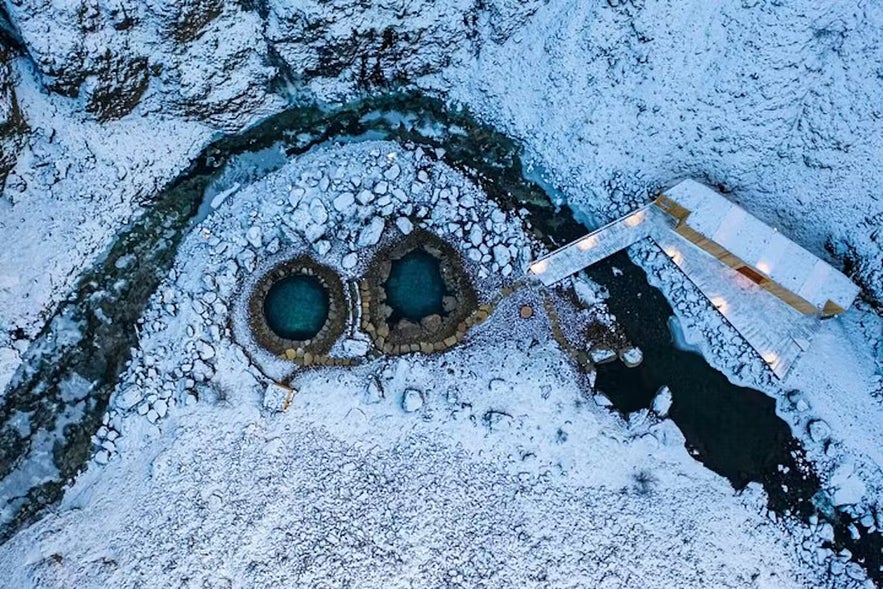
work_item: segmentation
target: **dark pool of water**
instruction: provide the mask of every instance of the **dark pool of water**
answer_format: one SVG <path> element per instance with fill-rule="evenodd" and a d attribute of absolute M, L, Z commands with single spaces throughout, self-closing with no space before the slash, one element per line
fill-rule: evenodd
<path fill-rule="evenodd" d="M 263 309 L 268 326 L 279 337 L 292 340 L 307 340 L 317 335 L 329 316 L 329 295 L 326 289 L 316 277 L 304 275 L 288 276 L 276 282 L 269 290 L 264 301 Z"/>
<path fill-rule="evenodd" d="M 776 415 L 774 399 L 756 390 L 734 385 L 696 353 L 679 349 L 674 345 L 667 320 L 674 312 L 661 292 L 648 283 L 644 271 L 630 260 L 624 251 L 590 268 L 588 275 L 612 293 L 606 302 L 630 338 L 644 353 L 644 362 L 636 368 L 626 368 L 620 361 L 597 366 L 597 388 L 605 392 L 619 411 L 626 413 L 650 406 L 659 388 L 665 384 L 671 390 L 673 402 L 668 414 L 684 435 L 689 452 L 707 467 L 726 477 L 737 490 L 753 481 L 760 482 L 767 493 L 769 507 L 778 514 L 791 514 L 803 519 L 819 514 L 834 527 L 835 540 L 826 544 L 835 550 L 848 549 L 856 562 L 864 567 L 877 587 L 883 586 L 883 536 L 862 526 L 843 513 L 831 508 L 820 510 L 814 501 L 821 488 L 819 477 L 787 423 Z M 853 536 L 851 527 L 859 531 L 858 537 Z"/>
<path fill-rule="evenodd" d="M 807 515 L 814 510 L 810 500 L 820 487 L 816 474 L 801 465 L 802 450 L 792 435 L 789 425 L 776 414 L 774 399 L 756 390 L 734 385 L 696 353 L 679 349 L 674 345 L 667 321 L 674 313 L 660 291 L 649 284 L 642 269 L 631 262 L 625 252 L 620 252 L 589 270 L 590 278 L 605 286 L 612 293 L 606 302 L 630 338 L 644 352 L 644 361 L 636 368 L 626 368 L 620 361 L 597 366 L 597 388 L 605 393 L 621 412 L 628 413 L 650 406 L 659 388 L 668 385 L 672 394 L 671 418 L 683 433 L 690 452 L 709 468 L 726 477 L 738 490 L 752 481 L 761 481 L 769 494 L 771 507 Z"/>
<path fill-rule="evenodd" d="M 445 285 L 441 273 L 439 259 L 422 249 L 415 249 L 392 263 L 389 277 L 385 285 L 387 304 L 394 310 L 389 321 L 395 321 L 402 318 L 417 321 L 434 314 L 443 315 L 442 300 L 446 293 Z"/>

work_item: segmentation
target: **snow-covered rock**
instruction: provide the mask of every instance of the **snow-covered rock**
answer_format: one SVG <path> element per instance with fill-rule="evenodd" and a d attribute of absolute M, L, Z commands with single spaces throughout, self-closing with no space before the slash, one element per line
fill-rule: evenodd
<path fill-rule="evenodd" d="M 143 397 L 143 390 L 137 386 L 130 386 L 122 391 L 116 398 L 117 405 L 122 409 L 130 409 L 142 401 Z"/>
<path fill-rule="evenodd" d="M 345 255 L 344 255 L 341 261 L 341 265 L 343 268 L 348 270 L 353 268 L 357 265 L 358 261 L 358 256 L 353 252 L 351 252 Z"/>
<path fill-rule="evenodd" d="M 671 390 L 667 386 L 663 386 L 657 393 L 653 400 L 652 407 L 653 411 L 661 418 L 666 418 L 673 402 Z"/>
<path fill-rule="evenodd" d="M 833 490 L 832 502 L 836 506 L 859 504 L 867 491 L 866 487 L 857 474 L 854 469 L 854 465 L 847 463 L 838 467 L 831 477 L 829 483 Z"/>
<path fill-rule="evenodd" d="M 494 260 L 497 265 L 501 267 L 508 265 L 511 260 L 511 255 L 507 247 L 501 244 L 493 246 L 493 254 Z"/>
<path fill-rule="evenodd" d="M 328 213 L 324 203 L 321 199 L 317 198 L 310 201 L 309 212 L 310 216 L 315 224 L 320 225 L 324 225 L 328 220 Z"/>
<path fill-rule="evenodd" d="M 375 245 L 380 241 L 385 225 L 383 218 L 375 215 L 365 227 L 363 227 L 358 236 L 357 243 L 358 247 L 366 247 Z"/>
<path fill-rule="evenodd" d="M 343 192 L 333 200 L 333 205 L 335 209 L 339 212 L 343 212 L 351 208 L 355 201 L 354 195 L 350 192 Z"/>
<path fill-rule="evenodd" d="M 5 182 L 7 174 L 13 168 L 19 151 L 24 144 L 27 127 L 18 103 L 9 61 L 11 57 L 8 50 L 0 46 L 0 187 Z"/>
<path fill-rule="evenodd" d="M 410 234 L 413 230 L 413 223 L 406 217 L 398 217 L 395 222 L 399 230 L 405 235 Z"/>
<path fill-rule="evenodd" d="M 416 412 L 422 408 L 424 403 L 423 395 L 421 391 L 411 388 L 404 390 L 401 404 L 404 411 L 408 413 Z"/>
<path fill-rule="evenodd" d="M 478 224 L 474 224 L 469 231 L 469 241 L 472 245 L 476 247 L 480 246 L 483 242 L 483 232 L 481 228 Z"/>
<path fill-rule="evenodd" d="M 643 354 L 639 347 L 631 347 L 621 351 L 619 355 L 622 362 L 628 367 L 632 368 L 640 365 L 643 359 Z"/>
<path fill-rule="evenodd" d="M 372 378 L 367 385 L 363 395 L 363 402 L 367 404 L 375 404 L 381 402 L 384 398 L 383 390 L 376 378 Z"/>

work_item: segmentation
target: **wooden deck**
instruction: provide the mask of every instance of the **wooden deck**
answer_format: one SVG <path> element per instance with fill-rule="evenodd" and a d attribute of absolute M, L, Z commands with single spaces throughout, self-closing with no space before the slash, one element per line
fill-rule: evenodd
<path fill-rule="evenodd" d="M 802 353 L 807 349 L 820 324 L 819 318 L 801 313 L 727 266 L 718 263 L 714 257 L 673 232 L 667 234 L 663 232 L 653 237 L 654 241 L 672 260 L 675 264 L 760 356 L 779 379 L 784 378 Z"/>
<path fill-rule="evenodd" d="M 590 233 L 532 262 L 528 268 L 528 274 L 548 287 L 643 239 L 651 239 L 662 249 L 766 363 L 777 377 L 784 378 L 803 351 L 807 349 L 819 325 L 818 317 L 799 313 L 779 299 L 723 264 L 675 231 L 676 219 L 650 203 L 631 214 Z"/>
<path fill-rule="evenodd" d="M 648 238 L 655 232 L 674 227 L 670 217 L 653 204 L 649 204 L 622 218 L 596 230 L 532 262 L 528 268 L 528 273 L 538 279 L 546 286 L 554 284 L 641 240 Z"/>

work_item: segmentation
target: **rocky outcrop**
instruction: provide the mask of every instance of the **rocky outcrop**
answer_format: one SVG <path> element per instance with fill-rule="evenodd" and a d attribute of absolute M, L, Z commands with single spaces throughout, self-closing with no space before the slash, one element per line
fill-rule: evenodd
<path fill-rule="evenodd" d="M 168 10 L 163 11 L 163 7 L 157 9 L 165 13 L 167 23 L 174 39 L 178 43 L 184 45 L 197 39 L 205 30 L 211 22 L 221 16 L 224 8 L 224 0 L 184 0 L 167 5 Z"/>
<path fill-rule="evenodd" d="M 179 42 L 176 36 L 182 34 L 180 29 L 171 29 L 164 43 L 174 49 L 174 55 L 162 57 L 166 60 L 161 77 L 163 87 L 168 89 L 171 110 L 180 115 L 204 121 L 215 126 L 232 130 L 240 127 L 256 114 L 268 114 L 283 107 L 285 101 L 271 93 L 272 84 L 279 71 L 271 62 L 271 49 L 263 36 L 263 22 L 257 13 L 244 10 L 231 3 L 218 17 L 201 27 L 195 39 L 185 43 Z"/>
<path fill-rule="evenodd" d="M 458 56 L 477 52 L 481 38 L 504 41 L 543 1 L 518 2 L 514 0 L 462 0 L 441 4 L 426 0 L 407 3 L 354 3 L 349 0 L 312 0 L 296 3 L 280 0 L 233 2 L 222 0 L 77 0 L 60 4 L 46 0 L 12 0 L 8 13 L 47 91 L 82 100 L 84 112 L 103 122 L 129 114 L 154 86 L 161 111 L 195 119 L 223 128 L 236 129 L 256 117 L 282 108 L 286 102 L 274 92 L 279 86 L 335 80 L 335 94 L 399 86 L 446 67 Z"/>
<path fill-rule="evenodd" d="M 141 45 L 137 36 L 140 11 L 136 3 L 116 2 L 112 5 L 91 1 L 59 5 L 39 0 L 20 0 L 10 5 L 10 15 L 16 24 L 23 43 L 41 75 L 42 83 L 48 91 L 71 97 L 83 97 L 84 109 L 101 122 L 127 115 L 138 103 L 148 86 L 147 47 Z"/>
<path fill-rule="evenodd" d="M 16 97 L 9 62 L 9 56 L 6 50 L 0 47 L 0 188 L 4 182 L 9 172 L 15 164 L 17 154 L 23 145 L 26 136 L 27 126 L 20 111 Z"/>
<path fill-rule="evenodd" d="M 870 303 L 879 311 L 883 311 L 883 212 L 872 217 L 867 218 L 856 226 L 851 232 L 845 243 L 828 242 L 828 248 L 833 254 L 843 258 L 846 265 L 845 271 L 862 289 L 862 297 Z"/>
<path fill-rule="evenodd" d="M 147 59 L 140 57 L 130 59 L 108 49 L 103 55 L 96 59 L 94 63 L 96 71 L 81 88 L 86 98 L 86 111 L 93 114 L 100 121 L 117 119 L 131 112 L 139 102 L 148 85 Z"/>
<path fill-rule="evenodd" d="M 297 77 L 306 78 L 344 78 L 357 89 L 369 89 L 405 83 L 448 66 L 459 51 L 474 52 L 478 50 L 481 25 L 486 22 L 490 29 L 490 37 L 498 43 L 507 38 L 542 3 L 534 1 L 497 0 L 485 3 L 472 0 L 461 0 L 457 3 L 439 3 L 428 0 L 405 3 L 364 3 L 356 8 L 349 0 L 320 1 L 316 0 L 300 3 L 295 7 L 284 0 L 268 0 L 268 39 Z"/>

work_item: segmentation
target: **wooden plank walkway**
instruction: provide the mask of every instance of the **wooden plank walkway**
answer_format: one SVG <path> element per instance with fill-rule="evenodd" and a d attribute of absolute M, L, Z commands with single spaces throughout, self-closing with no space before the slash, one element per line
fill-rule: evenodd
<path fill-rule="evenodd" d="M 644 239 L 650 238 L 672 259 L 675 264 L 761 357 L 777 377 L 784 378 L 802 352 L 807 349 L 819 325 L 818 317 L 799 313 L 768 292 L 754 284 L 681 236 L 674 231 L 675 219 L 651 203 L 640 208 L 633 213 L 596 230 L 532 262 L 527 273 L 549 287 L 597 262 Z"/>
<path fill-rule="evenodd" d="M 528 273 L 536 277 L 546 286 L 554 284 L 643 239 L 650 237 L 655 231 L 672 227 L 671 217 L 651 203 L 622 218 L 600 228 L 532 262 L 528 268 Z"/>
<path fill-rule="evenodd" d="M 778 378 L 784 378 L 802 353 L 807 349 L 820 324 L 816 316 L 802 314 L 734 270 L 718 262 L 714 257 L 673 232 L 656 234 L 654 240 L 684 274 L 702 293 L 764 361 Z"/>

